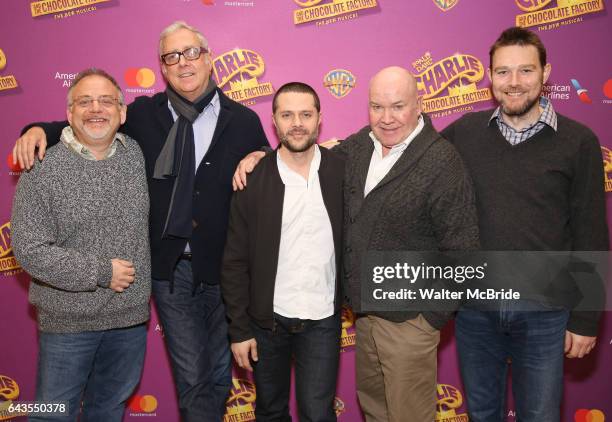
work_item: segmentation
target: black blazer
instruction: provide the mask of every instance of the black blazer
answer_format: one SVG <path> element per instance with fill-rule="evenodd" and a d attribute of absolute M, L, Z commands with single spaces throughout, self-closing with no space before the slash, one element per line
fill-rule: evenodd
<path fill-rule="evenodd" d="M 192 237 L 189 241 L 193 256 L 192 265 L 195 283 L 218 284 L 220 277 L 220 267 L 226 236 L 229 209 L 232 192 L 231 179 L 236 166 L 244 156 L 268 144 L 261 122 L 255 112 L 227 97 L 221 90 L 217 89 L 220 99 L 220 113 L 211 144 L 197 170 L 192 203 L 184 206 L 193 206 L 194 226 Z M 145 159 L 150 198 L 150 233 L 152 261 L 152 278 L 170 280 L 175 266 L 187 243 L 188 239 L 161 239 L 163 227 L 167 215 L 173 183 L 172 179 L 156 180 L 152 178 L 155 163 L 173 123 L 166 93 L 158 93 L 152 97 L 144 96 L 138 97 L 128 107 L 126 123 L 118 130 L 135 139 L 142 149 Z M 49 146 L 59 142 L 61 131 L 69 122 L 35 123 L 45 129 Z"/>
<path fill-rule="evenodd" d="M 261 327 L 271 329 L 273 325 L 273 299 L 279 252 L 284 194 L 284 185 L 278 171 L 275 152 L 264 157 L 248 179 L 248 187 L 243 191 L 236 192 L 232 201 L 228 234 L 223 261 L 221 286 L 227 314 L 230 321 L 229 331 L 231 342 L 241 342 L 253 337 L 249 324 L 251 320 Z M 341 275 L 343 204 L 342 190 L 344 163 L 342 159 L 324 148 L 320 148 L 321 158 L 319 177 L 323 199 L 331 224 L 334 243 L 336 263 L 336 287 L 334 301 L 336 312 L 343 301 L 339 290 Z"/>

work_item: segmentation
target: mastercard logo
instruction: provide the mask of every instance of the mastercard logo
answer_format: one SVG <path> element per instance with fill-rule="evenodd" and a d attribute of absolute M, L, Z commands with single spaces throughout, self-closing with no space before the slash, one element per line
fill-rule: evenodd
<path fill-rule="evenodd" d="M 154 396 L 150 395 L 145 395 L 141 396 L 139 395 L 135 395 L 128 401 L 128 406 L 130 410 L 136 413 L 150 413 L 154 412 L 157 408 L 158 404 L 157 400 Z"/>
<path fill-rule="evenodd" d="M 605 422 L 605 415 L 601 410 L 597 409 L 580 409 L 575 413 L 574 420 L 576 422 Z"/>
<path fill-rule="evenodd" d="M 202 0 L 202 3 L 205 5 L 209 6 L 214 5 L 214 0 Z"/>
<path fill-rule="evenodd" d="M 151 69 L 147 68 L 128 68 L 124 74 L 124 79 L 128 87 L 133 88 L 139 87 L 144 88 L 148 88 L 152 86 L 155 82 L 155 74 Z"/>
<path fill-rule="evenodd" d="M 13 164 L 13 157 L 12 152 L 8 154 L 7 159 L 7 164 L 10 171 L 15 172 L 19 172 L 22 170 L 18 162 L 15 164 Z"/>
<path fill-rule="evenodd" d="M 1 48 L 0 51 L 0 70 L 3 70 L 6 66 L 7 61 L 4 53 Z"/>

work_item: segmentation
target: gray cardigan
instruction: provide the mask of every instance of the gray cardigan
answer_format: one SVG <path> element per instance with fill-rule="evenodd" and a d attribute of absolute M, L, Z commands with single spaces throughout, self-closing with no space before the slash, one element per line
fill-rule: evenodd
<path fill-rule="evenodd" d="M 70 332 L 93 331 L 132 326 L 147 321 L 149 316 L 150 278 L 150 254 L 148 234 L 149 201 L 142 152 L 134 140 L 126 136 L 126 145 L 117 145 L 117 151 L 112 157 L 99 161 L 86 160 L 62 144 L 48 150 L 44 161 L 36 163 L 34 169 L 21 175 L 15 195 L 11 221 L 12 243 L 17 260 L 32 277 L 29 299 L 37 310 L 39 330 L 49 332 Z M 111 258 L 120 258 L 134 263 L 136 272 L 135 282 L 122 293 L 116 293 L 107 287 L 112 277 Z"/>
<path fill-rule="evenodd" d="M 334 149 L 346 157 L 344 198 L 345 212 L 344 290 L 350 303 L 356 312 L 360 312 L 361 263 L 368 251 L 453 251 L 474 250 L 479 248 L 477 217 L 472 183 L 455 148 L 435 131 L 428 116 L 424 115 L 425 126 L 378 185 L 364 199 L 364 187 L 374 146 L 369 134 L 371 130 L 369 126 L 352 135 Z M 451 316 L 451 311 L 423 311 L 423 315 L 434 328 L 441 329 Z M 378 312 L 373 314 L 391 321 L 400 322 L 417 317 L 418 311 L 405 312 Z"/>

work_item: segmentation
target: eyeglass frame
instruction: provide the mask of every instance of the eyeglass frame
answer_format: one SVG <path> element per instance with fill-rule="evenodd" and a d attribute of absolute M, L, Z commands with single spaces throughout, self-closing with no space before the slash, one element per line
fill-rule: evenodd
<path fill-rule="evenodd" d="M 164 64 L 168 66 L 172 66 L 178 64 L 182 55 L 186 61 L 193 61 L 197 60 L 204 54 L 210 53 L 208 48 L 202 46 L 197 47 L 189 47 L 182 51 L 174 51 L 160 55 L 160 59 Z M 197 57 L 189 59 L 185 54 L 188 50 L 198 49 L 198 53 Z M 178 54 L 178 60 L 174 63 L 170 64 L 166 62 L 166 57 L 174 54 Z"/>
<path fill-rule="evenodd" d="M 110 95 L 102 95 L 96 98 L 86 95 L 74 99 L 70 102 L 69 106 L 75 105 L 80 108 L 87 109 L 91 108 L 96 100 L 100 106 L 104 108 L 110 109 L 114 106 L 123 106 L 124 104 L 121 98 L 117 98 Z M 112 100 L 112 104 L 105 104 L 100 100 Z M 80 104 L 78 102 L 86 102 L 86 105 Z"/>

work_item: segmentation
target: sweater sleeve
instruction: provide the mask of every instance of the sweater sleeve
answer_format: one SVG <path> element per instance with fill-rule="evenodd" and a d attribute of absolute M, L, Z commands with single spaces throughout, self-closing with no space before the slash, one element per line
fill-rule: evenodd
<path fill-rule="evenodd" d="M 247 201 L 248 191 L 236 191 L 233 196 L 230 210 L 227 239 L 223 259 L 221 274 L 221 286 L 223 298 L 226 306 L 226 311 L 229 321 L 229 335 L 232 343 L 245 341 L 254 337 L 250 329 L 250 319 L 247 312 L 250 300 L 249 248 L 248 213 Z"/>
<path fill-rule="evenodd" d="M 609 250 L 608 231 L 606 219 L 606 211 L 604 185 L 603 162 L 600 145 L 594 134 L 590 133 L 588 137 L 582 142 L 574 164 L 575 175 L 572 181 L 570 196 L 570 223 L 573 241 L 572 250 L 581 251 L 605 251 Z"/>
<path fill-rule="evenodd" d="M 607 223 L 604 184 L 604 179 L 601 150 L 597 137 L 589 130 L 588 135 L 584 137 L 574 163 L 574 174 L 570 194 L 570 225 L 573 239 L 572 250 L 577 251 L 609 251 L 609 239 Z M 571 332 L 581 335 L 596 336 L 601 312 L 597 311 L 572 311 L 567 328 Z M 583 279 L 590 278 L 589 282 L 593 285 L 592 289 L 600 292 L 602 280 L 598 277 L 592 277 L 587 274 L 575 274 Z"/>
<path fill-rule="evenodd" d="M 57 224 L 47 197 L 47 193 L 39 189 L 42 177 L 49 177 L 36 168 L 30 172 L 22 174 L 18 183 L 13 204 L 11 223 L 12 243 L 16 259 L 29 274 L 34 278 L 53 287 L 63 290 L 76 292 L 85 291 L 94 291 L 99 286 L 108 286 L 112 276 L 112 263 L 89 254 L 57 245 Z"/>

